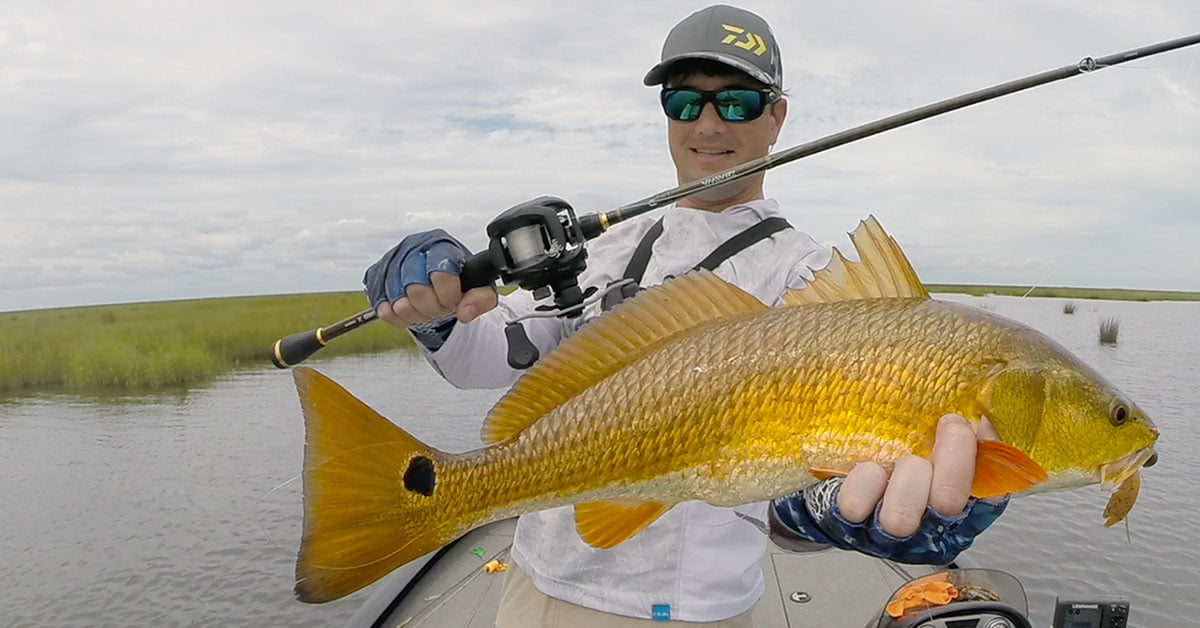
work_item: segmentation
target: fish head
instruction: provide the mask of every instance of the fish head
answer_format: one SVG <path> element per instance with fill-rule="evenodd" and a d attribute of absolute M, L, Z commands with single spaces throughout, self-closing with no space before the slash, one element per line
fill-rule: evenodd
<path fill-rule="evenodd" d="M 1047 481 L 1031 490 L 1038 491 L 1072 488 L 1099 483 L 1106 489 L 1114 490 L 1143 466 L 1156 460 L 1154 446 L 1159 432 L 1148 416 L 1128 397 L 1087 366 L 1066 354 L 1055 359 L 1025 360 L 1005 364 L 995 369 L 981 390 L 979 413 L 989 418 L 1004 441 L 1025 453 L 1047 472 Z"/>

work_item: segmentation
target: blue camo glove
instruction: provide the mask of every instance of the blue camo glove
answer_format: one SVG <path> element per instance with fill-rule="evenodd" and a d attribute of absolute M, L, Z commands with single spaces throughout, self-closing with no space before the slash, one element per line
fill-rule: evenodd
<path fill-rule="evenodd" d="M 429 274 L 435 271 L 459 274 L 470 251 L 457 240 L 441 229 L 411 234 L 386 253 L 375 263 L 366 269 L 363 279 L 364 291 L 372 309 L 377 310 L 379 305 L 385 302 L 392 303 L 404 296 L 406 289 L 413 284 L 431 285 Z M 446 320 L 435 321 L 410 329 L 416 339 L 432 351 L 437 350 L 445 341 L 454 327 L 455 319 L 449 316 Z"/>
<path fill-rule="evenodd" d="M 459 275 L 463 264 L 470 251 L 457 240 L 441 229 L 411 234 L 386 253 L 376 262 L 366 269 L 363 280 L 364 291 L 373 309 L 385 301 L 391 303 L 402 297 L 408 286 L 415 284 L 430 285 L 429 274 L 435 270 Z"/>
<path fill-rule="evenodd" d="M 1002 514 L 1008 503 L 1008 498 L 997 504 L 971 498 L 963 512 L 948 518 L 928 507 L 917 531 L 909 537 L 895 537 L 884 531 L 878 523 L 879 504 L 873 516 L 860 523 L 851 523 L 842 516 L 836 504 L 842 478 L 833 478 L 791 496 L 775 500 L 772 504 L 772 515 L 791 532 L 809 541 L 858 551 L 870 555 L 908 564 L 948 564 L 970 546 L 975 538 Z"/>

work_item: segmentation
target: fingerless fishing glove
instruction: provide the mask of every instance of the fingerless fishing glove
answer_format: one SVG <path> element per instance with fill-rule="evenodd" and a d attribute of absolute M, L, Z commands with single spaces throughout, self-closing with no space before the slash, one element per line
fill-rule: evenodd
<path fill-rule="evenodd" d="M 878 522 L 880 503 L 871 517 L 860 523 L 851 523 L 842 516 L 837 505 L 837 496 L 843 478 L 832 478 L 809 487 L 800 493 L 776 500 L 771 504 L 770 515 L 775 522 L 794 534 L 813 543 L 848 549 L 897 562 L 913 564 L 947 564 L 969 547 L 977 536 L 997 519 L 1007 506 L 1008 498 L 997 504 L 971 498 L 963 512 L 947 518 L 928 506 L 917 532 L 907 537 L 895 537 L 884 531 Z"/>
<path fill-rule="evenodd" d="M 373 309 L 385 302 L 392 303 L 404 296 L 406 289 L 413 284 L 430 285 L 430 272 L 438 271 L 459 274 L 470 251 L 457 240 L 440 228 L 407 236 L 366 270 L 363 278 L 364 292 Z M 415 338 L 432 351 L 440 348 L 454 327 L 455 317 L 450 316 L 409 328 Z"/>

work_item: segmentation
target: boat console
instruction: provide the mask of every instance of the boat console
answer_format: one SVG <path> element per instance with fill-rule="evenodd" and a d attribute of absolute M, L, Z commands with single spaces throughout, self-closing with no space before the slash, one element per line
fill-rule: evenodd
<path fill-rule="evenodd" d="M 1016 578 L 1002 571 L 987 569 L 953 569 L 923 576 L 906 582 L 892 594 L 877 620 L 868 624 L 866 628 L 1034 628 L 1028 617 L 1028 604 L 1024 589 Z M 1129 602 L 1114 600 L 1059 600 L 1056 604 L 1052 628 L 1125 628 L 1129 612 Z"/>

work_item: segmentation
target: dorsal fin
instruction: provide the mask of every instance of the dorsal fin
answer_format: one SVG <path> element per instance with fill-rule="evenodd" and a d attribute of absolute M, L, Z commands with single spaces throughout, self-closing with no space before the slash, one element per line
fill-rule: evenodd
<path fill-rule="evenodd" d="M 788 291 L 783 297 L 784 305 L 798 305 L 860 299 L 894 297 L 928 298 L 928 294 L 900 247 L 883 229 L 873 215 L 869 216 L 849 235 L 861 262 L 850 262 L 835 248 L 829 264 L 824 268 L 814 272 L 813 280 L 807 281 L 804 289 Z"/>
<path fill-rule="evenodd" d="M 660 342 L 681 332 L 708 322 L 736 314 L 768 309 L 758 299 L 706 270 L 700 270 L 667 281 L 661 285 L 646 290 L 584 326 L 533 366 L 493 408 L 483 425 L 482 436 L 485 443 L 494 444 L 515 436 L 546 413 L 615 372 Z"/>

